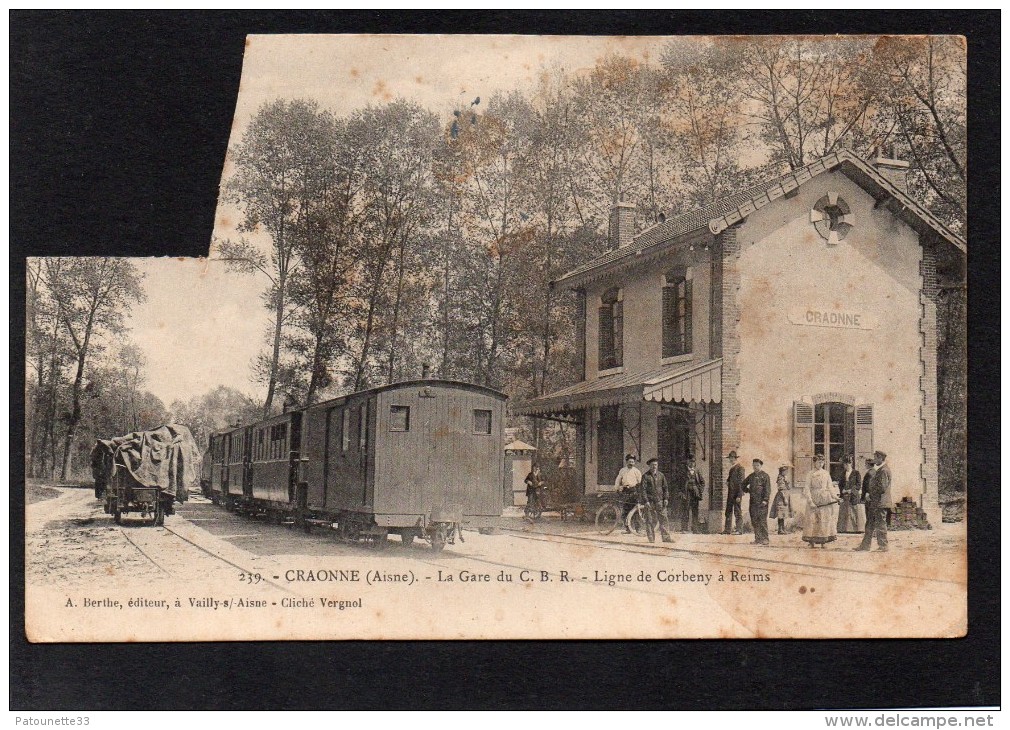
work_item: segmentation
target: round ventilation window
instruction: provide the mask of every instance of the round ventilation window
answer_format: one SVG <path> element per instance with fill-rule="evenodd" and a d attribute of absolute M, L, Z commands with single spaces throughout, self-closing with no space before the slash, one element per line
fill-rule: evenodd
<path fill-rule="evenodd" d="M 829 192 L 816 202 L 810 214 L 810 219 L 819 235 L 831 245 L 835 245 L 840 241 L 844 239 L 855 223 L 855 218 L 845 200 L 833 192 Z"/>

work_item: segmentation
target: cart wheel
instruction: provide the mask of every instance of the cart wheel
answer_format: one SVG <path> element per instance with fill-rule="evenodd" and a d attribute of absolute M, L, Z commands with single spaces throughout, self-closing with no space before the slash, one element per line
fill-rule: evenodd
<path fill-rule="evenodd" d="M 165 521 L 165 510 L 162 502 L 160 499 L 156 501 L 154 512 L 154 526 L 163 526 Z"/>
<path fill-rule="evenodd" d="M 414 540 L 415 536 L 412 531 L 403 531 L 400 533 L 401 541 L 403 546 L 407 547 L 411 546 Z"/>
<path fill-rule="evenodd" d="M 621 511 L 618 506 L 609 503 L 601 506 L 598 510 L 595 517 L 595 523 L 598 533 L 606 535 L 612 533 L 621 523 Z"/>

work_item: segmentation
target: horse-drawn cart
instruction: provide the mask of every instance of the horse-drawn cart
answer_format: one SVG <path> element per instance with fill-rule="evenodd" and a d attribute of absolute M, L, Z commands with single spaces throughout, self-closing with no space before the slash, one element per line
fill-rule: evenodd
<path fill-rule="evenodd" d="M 163 525 L 166 515 L 174 514 L 174 502 L 186 502 L 189 488 L 198 482 L 201 466 L 201 456 L 190 432 L 185 426 L 170 424 L 151 431 L 133 433 L 109 440 L 112 445 L 111 469 L 106 481 L 104 509 L 119 524 L 125 514 L 139 513 L 142 519 L 150 519 L 154 525 Z"/>

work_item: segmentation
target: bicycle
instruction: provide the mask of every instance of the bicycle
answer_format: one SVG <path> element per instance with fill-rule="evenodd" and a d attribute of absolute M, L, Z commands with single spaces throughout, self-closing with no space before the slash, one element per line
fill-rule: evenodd
<path fill-rule="evenodd" d="M 659 523 L 659 518 L 651 502 L 645 502 L 643 503 L 638 503 L 629 513 L 626 519 L 626 525 L 635 534 L 641 536 L 644 532 L 648 538 L 649 542 L 654 542 L 657 528 Z"/>
<path fill-rule="evenodd" d="M 626 525 L 624 513 L 625 507 L 628 501 L 628 494 L 622 491 L 607 494 L 604 503 L 598 509 L 595 516 L 595 525 L 598 532 L 603 535 L 608 535 L 621 526 Z"/>
<path fill-rule="evenodd" d="M 543 498 L 540 489 L 537 489 L 532 496 L 528 499 L 524 509 L 524 517 L 533 523 L 537 522 L 544 512 Z"/>

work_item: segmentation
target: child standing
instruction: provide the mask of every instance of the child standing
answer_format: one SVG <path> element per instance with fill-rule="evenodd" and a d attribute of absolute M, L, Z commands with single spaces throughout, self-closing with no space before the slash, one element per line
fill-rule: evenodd
<path fill-rule="evenodd" d="M 778 490 L 773 500 L 769 517 L 777 518 L 777 534 L 786 534 L 785 525 L 785 518 L 794 516 L 791 504 L 791 497 L 789 493 L 790 485 L 786 475 L 789 468 L 788 466 L 780 466 L 776 482 Z"/>

